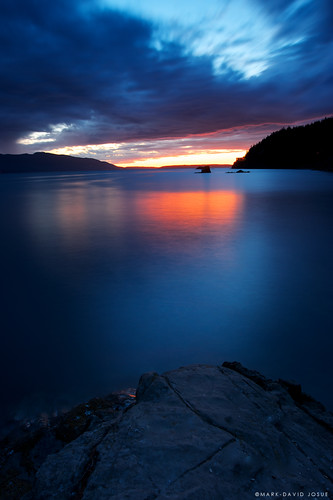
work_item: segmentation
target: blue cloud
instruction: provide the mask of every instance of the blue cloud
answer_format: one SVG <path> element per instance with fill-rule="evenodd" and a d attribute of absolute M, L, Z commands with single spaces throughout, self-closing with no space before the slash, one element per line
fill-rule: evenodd
<path fill-rule="evenodd" d="M 9 152 L 26 149 L 30 139 L 31 148 L 42 149 L 37 139 L 52 141 L 58 146 L 78 144 L 94 144 L 154 138 L 181 137 L 190 134 L 200 134 L 237 126 L 274 122 L 289 122 L 333 113 L 332 59 L 332 4 L 327 0 L 289 1 L 237 0 L 236 5 L 243 8 L 236 19 L 235 2 L 226 2 L 224 11 L 212 0 L 202 14 L 202 24 L 197 22 L 201 12 L 197 5 L 188 19 L 181 18 L 182 7 L 188 10 L 188 3 L 179 1 L 178 21 L 171 24 L 177 13 L 171 10 L 169 16 L 157 11 L 150 17 L 144 12 L 121 9 L 110 0 L 59 0 L 50 4 L 41 0 L 4 0 L 2 4 L 2 29 L 0 35 L 0 121 L 1 151 Z"/>

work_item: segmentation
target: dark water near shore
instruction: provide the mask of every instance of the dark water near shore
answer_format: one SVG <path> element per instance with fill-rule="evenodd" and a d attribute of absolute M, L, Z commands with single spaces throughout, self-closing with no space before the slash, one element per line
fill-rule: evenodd
<path fill-rule="evenodd" d="M 115 172 L 111 173 L 0 175 L 1 271 L 1 399 L 4 415 L 9 408 L 18 417 L 69 405 L 89 397 L 136 385 L 140 374 L 146 371 L 163 371 L 192 363 L 220 364 L 225 360 L 236 360 L 269 376 L 298 380 L 305 390 L 332 408 L 333 258 L 333 175 L 325 172 L 299 171 L 253 171 L 249 174 L 226 175 L 224 170 L 217 169 L 210 175 L 194 175 L 191 170 Z"/>

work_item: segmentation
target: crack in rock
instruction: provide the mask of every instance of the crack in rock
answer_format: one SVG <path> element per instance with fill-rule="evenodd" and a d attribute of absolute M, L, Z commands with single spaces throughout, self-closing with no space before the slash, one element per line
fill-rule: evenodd
<path fill-rule="evenodd" d="M 91 451 L 90 455 L 81 479 L 79 483 L 72 493 L 73 500 L 81 500 L 84 494 L 88 481 L 90 477 L 94 471 L 96 466 L 98 455 L 97 448 L 97 444 Z"/>
<path fill-rule="evenodd" d="M 81 477 L 76 486 L 73 488 L 72 495 L 73 500 L 81 500 L 83 496 L 90 477 L 93 473 L 96 467 L 98 456 L 99 454 L 97 450 L 98 447 L 106 437 L 110 430 L 115 428 L 119 422 L 120 421 L 115 422 L 110 426 L 106 428 L 102 436 L 96 443 L 90 451 L 90 452 Z"/>
<path fill-rule="evenodd" d="M 170 483 L 169 487 L 176 483 L 177 481 L 181 480 L 184 476 L 193 471 L 212 460 L 216 455 L 228 446 L 233 443 L 236 442 L 236 438 L 231 438 L 231 439 L 222 445 L 207 457 L 197 464 L 183 472 L 180 476 Z"/>
<path fill-rule="evenodd" d="M 149 496 L 149 500 L 155 500 L 160 496 L 161 492 L 160 488 L 158 487 L 151 476 L 149 474 L 148 478 L 150 481 L 153 487 L 157 492 L 150 497 Z"/>
<path fill-rule="evenodd" d="M 322 469 L 320 468 L 318 469 L 320 473 L 324 476 L 324 478 L 329 480 L 332 484 L 333 482 L 333 480 L 329 473 L 328 473 Z"/>
<path fill-rule="evenodd" d="M 261 406 L 256 403 L 250 396 L 250 395 L 246 393 L 244 389 L 239 386 L 241 385 L 236 384 L 227 372 L 223 371 L 221 367 L 217 366 L 218 369 L 222 375 L 227 376 L 231 383 L 248 399 L 257 409 L 261 410 Z M 256 392 L 261 396 L 263 395 L 256 389 L 244 378 L 243 379 L 244 383 L 246 383 L 252 390 Z"/>
<path fill-rule="evenodd" d="M 188 474 L 196 470 L 205 464 L 209 462 L 219 453 L 227 447 L 233 443 L 236 442 L 236 438 L 231 438 L 231 439 L 217 448 L 217 449 L 204 459 L 195 465 L 190 468 L 186 470 L 175 479 L 171 482 L 168 485 L 164 490 L 157 495 L 156 500 L 160 495 L 161 494 L 166 494 L 171 487 L 186 476 Z"/>
<path fill-rule="evenodd" d="M 99 454 L 97 449 L 111 430 L 116 431 L 116 429 L 123 418 L 124 414 L 134 405 L 130 405 L 122 411 L 121 415 L 110 424 L 112 425 L 108 425 L 100 439 L 98 440 L 90 451 L 89 456 L 83 471 L 81 478 L 73 489 L 71 496 L 72 496 L 73 500 L 80 500 L 83 498 L 88 482 L 96 467 Z"/>
<path fill-rule="evenodd" d="M 207 415 L 203 414 L 181 395 L 180 391 L 179 391 L 174 387 L 169 379 L 166 375 L 162 375 L 162 376 L 165 380 L 170 388 L 177 396 L 187 408 L 188 408 L 195 414 L 204 422 L 216 428 L 218 428 L 231 435 L 235 438 L 238 439 L 238 438 L 237 434 L 231 431 L 225 427 L 213 421 L 212 418 Z"/>
<path fill-rule="evenodd" d="M 332 484 L 333 483 L 333 479 L 332 479 L 331 475 L 319 467 L 318 467 L 316 462 L 312 459 L 295 440 L 284 430 L 279 430 L 288 440 L 288 441 L 292 443 L 295 448 L 319 471 L 324 478 L 329 480 Z"/>

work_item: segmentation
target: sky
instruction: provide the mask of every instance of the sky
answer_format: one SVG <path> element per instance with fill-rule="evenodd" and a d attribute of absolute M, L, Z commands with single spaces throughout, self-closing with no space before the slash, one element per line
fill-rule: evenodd
<path fill-rule="evenodd" d="M 0 153 L 30 153 L 42 151 L 101 159 L 122 166 L 151 166 L 193 164 L 230 164 L 251 146 L 273 131 L 285 126 L 309 123 L 333 114 L 333 1 L 327 0 L 134 0 L 1 0 L 0 61 Z"/>

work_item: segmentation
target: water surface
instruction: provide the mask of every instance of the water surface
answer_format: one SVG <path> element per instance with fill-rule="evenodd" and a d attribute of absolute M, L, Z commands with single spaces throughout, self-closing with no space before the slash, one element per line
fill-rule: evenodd
<path fill-rule="evenodd" d="M 110 173 L 5 175 L 0 176 L 0 196 L 2 303 L 1 394 L 4 407 L 19 416 L 72 404 L 82 399 L 136 385 L 141 372 L 155 370 L 160 372 L 191 363 L 221 363 L 225 360 L 236 360 L 269 376 L 296 379 L 310 393 L 332 408 L 333 404 L 330 387 L 332 376 L 332 330 L 333 266 L 332 261 L 333 177 L 330 173 L 306 171 L 253 171 L 249 174 L 228 174 L 216 168 L 211 175 L 194 175 L 191 170 L 114 172 Z"/>

